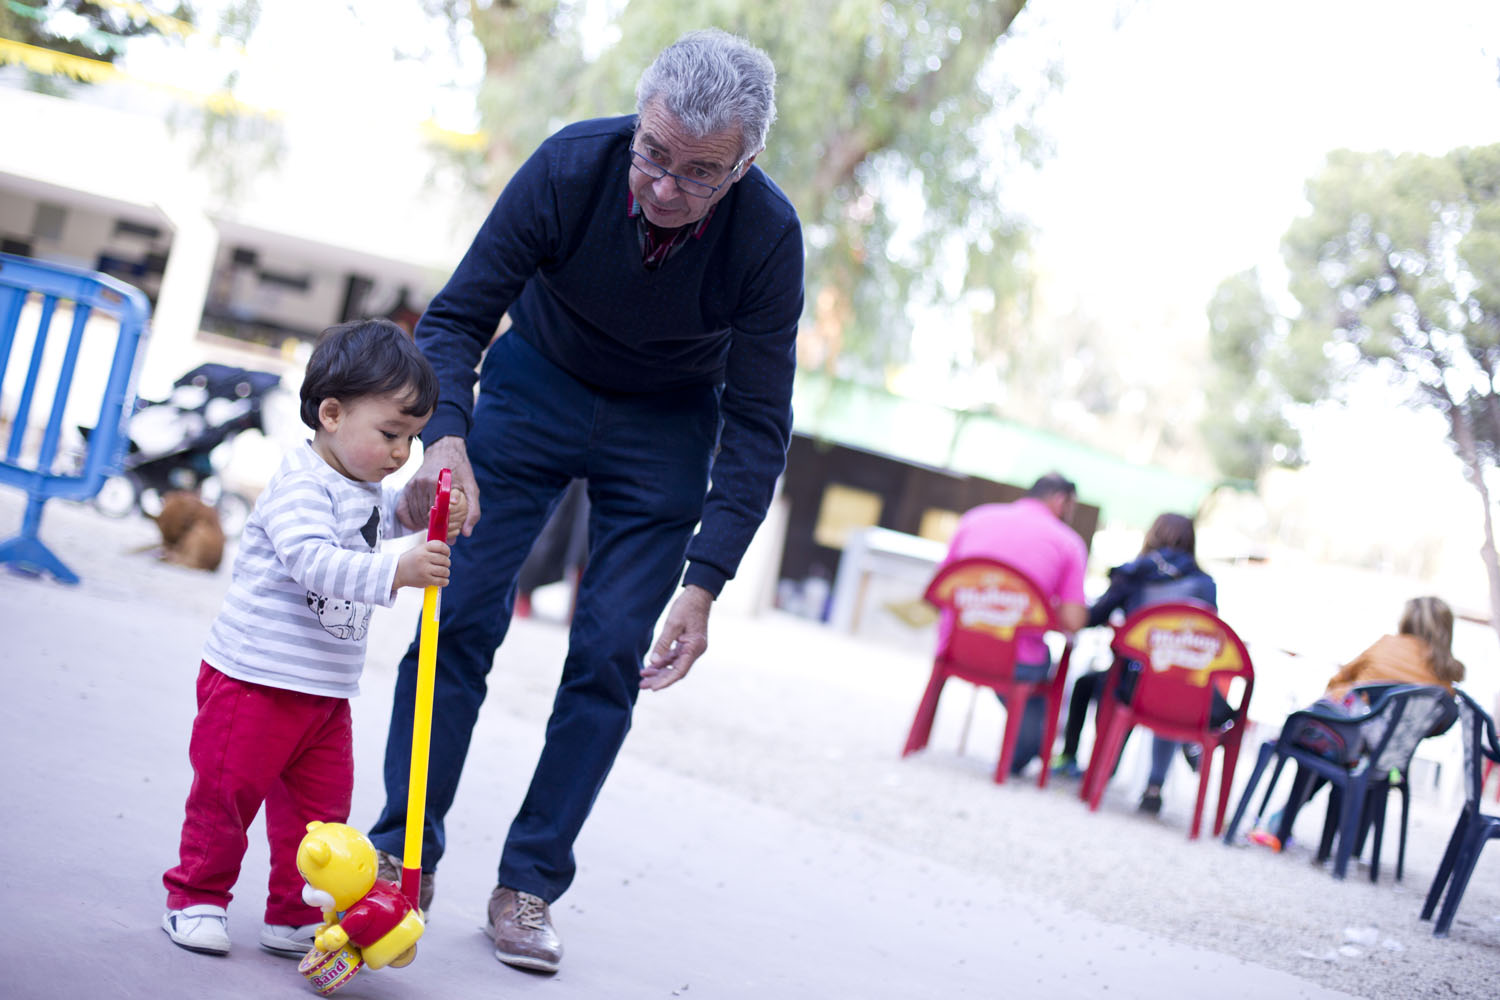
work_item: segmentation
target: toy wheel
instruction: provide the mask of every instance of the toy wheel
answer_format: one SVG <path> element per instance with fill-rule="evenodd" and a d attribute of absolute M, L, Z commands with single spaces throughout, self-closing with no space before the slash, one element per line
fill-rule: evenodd
<path fill-rule="evenodd" d="M 109 517 L 118 518 L 125 516 L 138 506 L 140 495 L 140 483 L 135 477 L 127 473 L 107 478 L 93 499 L 93 504 L 97 510 Z"/>

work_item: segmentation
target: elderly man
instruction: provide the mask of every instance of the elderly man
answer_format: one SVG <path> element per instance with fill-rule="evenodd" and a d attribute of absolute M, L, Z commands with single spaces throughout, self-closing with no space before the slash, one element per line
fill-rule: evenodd
<path fill-rule="evenodd" d="M 1088 616 L 1083 585 L 1087 555 L 1086 543 L 1069 524 L 1076 505 L 1076 486 L 1057 472 L 1040 477 L 1022 498 L 1008 504 L 984 504 L 967 511 L 960 520 L 942 565 L 967 557 L 990 557 L 1003 560 L 1028 575 L 1055 604 L 1059 623 L 1070 632 L 1083 627 Z M 1028 699 L 1011 766 L 1011 774 L 1019 774 L 1041 750 L 1045 703 L 1041 695 Z M 1046 678 L 1051 667 L 1048 649 L 1039 637 L 1022 637 L 1018 643 L 1016 672 L 1019 677 Z M 940 648 L 951 625 L 946 620 L 940 623 Z"/>
<path fill-rule="evenodd" d="M 504 846 L 488 911 L 497 959 L 526 969 L 556 971 L 563 951 L 548 909 L 575 877 L 573 845 L 627 734 L 638 689 L 661 690 L 683 678 L 706 648 L 710 606 L 735 569 L 769 505 L 789 440 L 796 328 L 803 308 L 803 251 L 799 218 L 785 196 L 755 164 L 775 114 L 773 65 L 763 52 L 722 31 L 692 32 L 664 50 L 639 79 L 636 114 L 574 123 L 547 139 L 510 180 L 459 266 L 419 323 L 415 336 L 438 372 L 442 397 L 424 436 L 424 462 L 404 496 L 413 513 L 427 510 L 438 471 L 447 466 L 472 500 L 442 604 L 424 847 L 424 908 L 444 846 L 444 819 L 455 793 L 494 655 L 511 619 L 518 568 L 570 479 L 586 479 L 590 509 L 588 564 L 580 582 L 565 663 L 539 761 Z M 403 844 L 417 647 L 414 641 L 400 667 L 385 761 L 386 805 L 371 833 L 386 873 L 396 873 Z M 653 646 L 651 632 L 680 581 L 682 587 Z M 496 339 L 496 328 L 508 312 L 512 326 Z"/>

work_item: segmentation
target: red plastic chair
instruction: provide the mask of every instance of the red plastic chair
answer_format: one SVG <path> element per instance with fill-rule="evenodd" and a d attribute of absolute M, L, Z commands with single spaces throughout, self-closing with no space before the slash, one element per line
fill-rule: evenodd
<path fill-rule="evenodd" d="M 1196 806 L 1188 838 L 1198 838 L 1215 748 L 1222 746 L 1224 751 L 1214 835 L 1222 830 L 1254 681 L 1252 662 L 1242 641 L 1222 620 L 1204 607 L 1186 603 L 1163 603 L 1139 609 L 1120 626 L 1112 643 L 1116 658 L 1099 703 L 1099 733 L 1081 791 L 1091 810 L 1097 810 L 1130 729 L 1140 725 L 1167 739 L 1198 744 L 1203 748 Z M 1214 688 L 1224 692 L 1234 678 L 1243 678 L 1244 688 L 1230 720 L 1217 728 L 1210 724 Z M 1121 703 L 1113 694 L 1128 660 L 1142 665 L 1130 703 Z"/>
<path fill-rule="evenodd" d="M 952 629 L 935 658 L 932 674 L 920 703 L 903 752 L 903 757 L 927 746 L 942 688 L 951 677 L 993 690 L 1006 699 L 1006 722 L 994 782 L 1003 784 L 1009 773 L 1027 699 L 1038 693 L 1046 698 L 1038 787 L 1046 787 L 1050 771 L 1050 749 L 1055 739 L 1072 646 L 1069 641 L 1050 680 L 1020 681 L 1015 678 L 1017 640 L 1024 636 L 1041 636 L 1050 631 L 1062 631 L 1051 604 L 1037 585 L 1017 568 L 997 559 L 971 558 L 957 560 L 942 569 L 929 584 L 923 599 L 952 616 Z"/>

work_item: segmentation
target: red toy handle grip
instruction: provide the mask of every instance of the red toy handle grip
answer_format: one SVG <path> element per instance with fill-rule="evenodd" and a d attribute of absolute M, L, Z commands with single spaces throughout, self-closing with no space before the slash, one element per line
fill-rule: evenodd
<path fill-rule="evenodd" d="M 444 468 L 439 474 L 436 494 L 430 512 L 428 540 L 446 541 L 448 533 L 449 510 L 452 477 L 451 470 Z"/>

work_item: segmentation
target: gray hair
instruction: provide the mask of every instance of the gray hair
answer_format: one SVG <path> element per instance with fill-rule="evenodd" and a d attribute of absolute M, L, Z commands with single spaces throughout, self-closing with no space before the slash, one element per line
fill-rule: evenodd
<path fill-rule="evenodd" d="M 776 113 L 774 94 L 776 71 L 768 55 L 743 39 L 718 29 L 703 29 L 686 34 L 661 52 L 641 76 L 636 89 L 638 114 L 656 100 L 694 136 L 700 137 L 735 128 L 742 134 L 741 158 L 760 152 Z"/>

